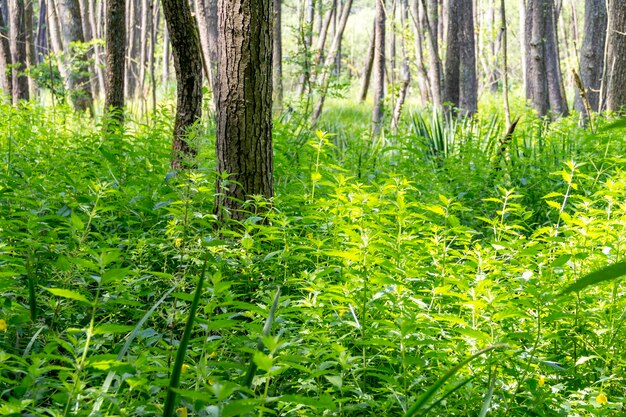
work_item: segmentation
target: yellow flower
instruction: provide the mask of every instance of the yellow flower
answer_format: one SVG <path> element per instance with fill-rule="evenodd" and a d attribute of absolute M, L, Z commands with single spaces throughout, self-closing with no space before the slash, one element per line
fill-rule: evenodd
<path fill-rule="evenodd" d="M 596 398 L 596 402 L 599 404 L 606 404 L 608 401 L 608 399 L 605 393 L 601 392 L 600 393 Z"/>
<path fill-rule="evenodd" d="M 208 358 L 212 358 L 210 359 L 217 357 L 217 352 L 213 351 L 215 352 L 210 353 L 208 356 Z"/>
<path fill-rule="evenodd" d="M 176 238 L 175 240 L 174 238 L 174 243 L 176 247 L 180 247 L 182 245 L 183 239 L 181 238 Z"/>
<path fill-rule="evenodd" d="M 181 417 L 188 417 L 188 412 L 186 407 L 181 407 L 176 410 L 177 414 Z"/>
<path fill-rule="evenodd" d="M 0 331 L 6 331 L 8 326 L 7 325 L 6 321 L 4 319 L 0 319 Z"/>
<path fill-rule="evenodd" d="M 538 384 L 541 388 L 542 387 L 545 385 L 545 377 L 544 375 L 540 375 L 538 379 Z"/>
<path fill-rule="evenodd" d="M 189 365 L 184 363 L 181 368 L 181 372 L 186 374 L 189 369 L 190 368 Z"/>

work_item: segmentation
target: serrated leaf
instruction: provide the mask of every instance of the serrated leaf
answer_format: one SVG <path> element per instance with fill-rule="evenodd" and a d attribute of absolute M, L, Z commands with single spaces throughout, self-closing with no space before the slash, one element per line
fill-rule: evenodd
<path fill-rule="evenodd" d="M 58 288 L 43 288 L 46 290 L 56 296 L 68 299 L 70 299 L 87 304 L 91 305 L 91 302 L 83 295 L 77 292 L 70 290 Z"/>
<path fill-rule="evenodd" d="M 560 211 L 561 209 L 561 204 L 558 203 L 558 202 L 550 200 L 547 200 L 546 202 L 550 207 L 555 208 L 555 209 Z"/>
<path fill-rule="evenodd" d="M 341 376 L 337 375 L 324 375 L 325 379 L 334 386 L 340 390 L 342 389 L 343 381 Z"/>
<path fill-rule="evenodd" d="M 273 365 L 273 359 L 267 355 L 259 351 L 255 351 L 253 359 L 255 364 L 257 365 L 258 369 L 260 369 L 266 372 L 270 371 Z"/>

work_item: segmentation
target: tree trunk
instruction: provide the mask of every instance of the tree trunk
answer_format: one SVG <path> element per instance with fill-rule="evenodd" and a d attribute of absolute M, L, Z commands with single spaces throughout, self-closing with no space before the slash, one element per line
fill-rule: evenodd
<path fill-rule="evenodd" d="M 505 115 L 505 119 L 507 127 L 510 127 L 511 123 L 510 108 L 509 104 L 508 87 L 508 43 L 507 26 L 506 15 L 505 0 L 501 0 L 500 5 L 501 28 L 502 38 L 502 65 L 503 87 L 503 100 Z"/>
<path fill-rule="evenodd" d="M 4 21 L 3 15 L 5 11 L 3 7 L 0 13 L 0 87 L 5 95 L 11 98 L 13 97 L 12 88 L 13 71 L 12 68 L 12 59 L 9 40 L 8 29 Z"/>
<path fill-rule="evenodd" d="M 580 74 L 587 98 L 592 109 L 599 112 L 599 92 L 600 92 L 604 58 L 604 50 L 606 38 L 607 17 L 606 0 L 585 0 L 585 9 L 584 31 L 580 57 Z M 580 93 L 577 92 L 574 105 L 575 109 L 582 114 L 586 114 L 585 107 L 581 98 Z"/>
<path fill-rule="evenodd" d="M 37 33 L 35 41 L 35 45 L 36 61 L 40 65 L 43 61 L 45 56 L 50 52 L 48 49 L 47 26 L 47 6 L 45 0 L 40 0 L 39 5 L 39 15 L 37 29 Z"/>
<path fill-rule="evenodd" d="M 64 22 L 62 29 L 66 50 L 71 57 L 67 63 L 68 85 L 70 89 L 71 100 L 74 107 L 77 111 L 82 112 L 88 109 L 93 115 L 93 98 L 90 85 L 89 71 L 86 54 L 81 44 L 85 42 L 83 37 L 80 8 L 78 0 L 58 0 L 59 12 L 60 20 Z M 71 47 L 71 43 L 77 43 L 76 47 Z"/>
<path fill-rule="evenodd" d="M 373 25 L 370 45 L 368 49 L 368 53 L 364 67 L 361 80 L 360 92 L 359 97 L 359 102 L 363 103 L 366 99 L 369 88 L 371 76 L 375 53 L 376 45 L 376 18 Z"/>
<path fill-rule="evenodd" d="M 460 29 L 457 25 L 458 21 L 457 14 L 461 0 L 449 0 L 447 11 L 447 47 L 445 61 L 445 69 L 443 97 L 444 103 L 454 108 L 459 108 L 460 90 L 460 46 L 458 32 Z"/>
<path fill-rule="evenodd" d="M 459 64 L 460 65 L 459 107 L 463 115 L 474 115 L 477 111 L 477 91 L 476 54 L 476 47 L 474 33 L 474 21 L 472 13 L 456 13 L 460 50 Z M 473 0 L 457 0 L 459 5 L 459 10 L 472 10 L 473 6 Z"/>
<path fill-rule="evenodd" d="M 614 111 L 623 112 L 626 105 L 626 36 L 624 32 L 626 31 L 626 8 L 622 0 L 609 0 L 608 5 L 608 14 L 609 18 L 608 31 L 607 66 L 606 64 L 608 79 L 606 93 L 607 110 Z"/>
<path fill-rule="evenodd" d="M 105 90 L 105 80 L 102 67 L 102 46 L 98 43 L 94 43 L 94 60 L 95 72 L 97 79 L 97 90 L 100 95 L 101 96 Z M 88 0 L 89 14 L 89 24 L 93 37 L 99 39 L 103 37 L 99 30 L 96 7 L 96 0 Z"/>
<path fill-rule="evenodd" d="M 202 70 L 201 53 L 197 29 L 187 1 L 169 0 L 162 0 L 163 11 L 171 41 L 177 84 L 177 106 L 173 137 L 171 166 L 173 170 L 178 170 L 188 163 L 193 164 L 192 160 L 196 154 L 196 148 L 189 142 L 188 135 L 189 131 L 201 117 L 202 107 Z"/>
<path fill-rule="evenodd" d="M 372 117 L 372 133 L 375 137 L 379 135 L 382 127 L 383 114 L 384 110 L 385 82 L 385 23 L 386 17 L 385 0 L 376 0 L 376 28 L 374 66 L 374 97 Z"/>
<path fill-rule="evenodd" d="M 425 12 L 424 17 L 426 21 L 426 30 L 429 40 L 429 44 L 430 48 L 429 52 L 430 66 L 429 71 L 430 87 L 432 94 L 433 106 L 440 109 L 443 103 L 442 80 L 443 68 L 441 60 L 439 56 L 439 44 L 438 40 L 439 36 L 439 11 L 437 0 L 430 1 L 430 6 L 427 6 L 426 0 L 422 0 L 422 5 Z"/>
<path fill-rule="evenodd" d="M 26 52 L 26 56 L 27 68 L 32 68 L 37 64 L 34 39 L 34 33 L 35 33 L 33 24 L 34 18 L 33 0 L 27 0 L 24 4 L 24 22 L 25 30 Z M 37 92 L 37 86 L 33 77 L 29 73 L 28 77 L 29 93 L 29 97 L 34 98 Z"/>
<path fill-rule="evenodd" d="M 161 76 L 163 84 L 167 84 L 169 80 L 169 73 L 171 56 L 170 49 L 170 40 L 169 33 L 166 26 L 163 31 L 163 49 L 162 74 Z"/>
<path fill-rule="evenodd" d="M 273 64 L 273 101 L 275 110 L 279 112 L 282 111 L 283 93 L 282 55 L 282 0 L 273 0 L 273 21 L 272 25 L 273 29 L 273 56 L 272 60 Z"/>
<path fill-rule="evenodd" d="M 26 47 L 25 18 L 25 13 L 24 0 L 10 0 L 10 20 L 9 24 L 10 28 L 10 35 L 12 58 L 14 68 L 13 75 L 13 103 L 16 104 L 21 100 L 29 100 L 29 94 L 28 78 L 24 72 L 27 68 Z"/>
<path fill-rule="evenodd" d="M 107 0 L 106 19 L 106 65 L 107 69 L 106 73 L 105 92 L 105 112 L 120 122 L 123 122 L 124 94 L 126 45 L 126 25 L 125 18 L 126 0 Z"/>
<path fill-rule="evenodd" d="M 219 220 L 230 218 L 240 221 L 247 216 L 245 202 L 257 195 L 270 199 L 273 195 L 272 112 L 272 0 L 219 0 L 218 5 L 219 14 L 218 21 L 219 36 L 218 53 L 217 125 L 216 140 L 217 168 L 218 175 L 215 211 Z"/>
<path fill-rule="evenodd" d="M 211 91 L 214 92 L 214 75 L 212 71 L 213 64 L 210 51 L 209 30 L 209 14 L 206 2 L 206 0 L 195 0 L 196 16 L 199 32 L 199 37 L 202 50 L 203 62 L 206 77 L 211 87 Z"/>
<path fill-rule="evenodd" d="M 394 110 L 391 126 L 394 132 L 396 132 L 403 108 L 404 103 L 408 92 L 411 77 L 406 47 L 406 27 L 408 16 L 408 0 L 401 0 L 401 13 L 400 11 L 402 33 L 401 40 L 402 57 L 401 76 L 402 85 L 401 86 L 399 95 Z"/>
<path fill-rule="evenodd" d="M 563 87 L 556 42 L 556 34 L 554 0 L 528 0 L 525 13 L 526 67 L 525 79 L 526 89 L 526 96 L 531 102 L 540 117 L 546 116 L 550 110 L 563 115 L 567 115 L 567 108 L 563 92 Z"/>
<path fill-rule="evenodd" d="M 343 7 L 339 24 L 336 29 L 332 44 L 321 71 L 321 78 L 319 82 L 320 88 L 320 95 L 312 114 L 311 119 L 311 124 L 315 125 L 321 114 L 329 85 L 330 85 L 330 76 L 334 65 L 336 65 L 336 57 L 340 49 L 344 30 L 349 16 L 352 5 L 352 0 L 347 0 Z"/>

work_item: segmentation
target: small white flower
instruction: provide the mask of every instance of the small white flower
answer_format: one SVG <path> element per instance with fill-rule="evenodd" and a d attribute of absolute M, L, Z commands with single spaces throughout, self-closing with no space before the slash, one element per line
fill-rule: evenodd
<path fill-rule="evenodd" d="M 607 246 L 603 247 L 602 250 L 603 254 L 608 255 L 609 255 L 612 248 Z"/>
<path fill-rule="evenodd" d="M 522 279 L 526 280 L 524 281 L 529 281 L 532 277 L 534 272 L 526 270 L 522 275 Z"/>

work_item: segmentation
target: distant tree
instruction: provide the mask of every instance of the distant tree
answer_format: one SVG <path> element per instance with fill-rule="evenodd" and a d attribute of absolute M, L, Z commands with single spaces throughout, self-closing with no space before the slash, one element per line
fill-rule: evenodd
<path fill-rule="evenodd" d="M 607 109 L 613 111 L 624 111 L 626 106 L 626 6 L 623 0 L 608 0 L 608 42 L 606 68 L 607 80 L 606 97 Z"/>
<path fill-rule="evenodd" d="M 218 178 L 215 211 L 220 221 L 229 218 L 237 220 L 245 218 L 244 203 L 256 194 L 270 199 L 273 195 L 272 102 L 272 0 L 218 0 L 218 71 L 216 95 L 217 113 L 216 148 Z"/>
<path fill-rule="evenodd" d="M 0 11 L 0 87 L 5 95 L 12 98 L 12 72 L 11 68 L 12 64 L 12 59 L 8 34 L 8 28 L 5 23 L 3 18 L 4 10 Z"/>
<path fill-rule="evenodd" d="M 376 27 L 374 63 L 373 65 L 374 73 L 374 99 L 372 117 L 372 131 L 374 136 L 378 136 L 382 126 L 385 85 L 385 23 L 386 19 L 385 0 L 376 0 Z"/>
<path fill-rule="evenodd" d="M 126 37 L 125 6 L 126 0 L 108 0 L 106 8 L 106 63 L 105 100 L 105 111 L 111 111 L 112 116 L 123 122 L 124 94 L 126 43 Z"/>
<path fill-rule="evenodd" d="M 371 39 L 364 67 L 361 76 L 361 81 L 359 97 L 359 102 L 363 103 L 366 99 L 369 88 L 374 59 L 376 48 L 376 20 L 375 18 L 372 30 Z"/>
<path fill-rule="evenodd" d="M 177 85 L 177 105 L 173 136 L 171 166 L 174 171 L 183 168 L 183 161 L 195 157 L 197 151 L 189 141 L 188 136 L 190 128 L 201 118 L 202 106 L 202 68 L 201 53 L 196 24 L 187 1 L 171 0 L 162 0 L 163 11 L 167 26 L 172 48 Z"/>
<path fill-rule="evenodd" d="M 456 108 L 464 115 L 473 115 L 477 110 L 477 87 L 476 64 L 476 50 L 474 34 L 473 5 L 473 0 L 449 0 L 447 11 L 447 46 L 445 64 L 444 91 L 443 100 Z"/>
<path fill-rule="evenodd" d="M 603 71 L 604 55 L 606 36 L 607 19 L 606 0 L 585 0 L 585 15 L 583 39 L 580 54 L 580 75 L 587 99 L 592 109 L 599 111 L 600 95 L 601 83 Z M 586 111 L 579 92 L 577 92 L 575 98 L 574 106 L 577 111 L 584 114 Z"/>
<path fill-rule="evenodd" d="M 550 112 L 561 115 L 568 115 L 568 108 L 565 98 L 563 82 L 559 61 L 554 0 L 527 0 L 525 14 L 526 71 L 525 75 L 526 85 L 526 96 L 531 102 L 540 117 L 546 116 Z"/>
<path fill-rule="evenodd" d="M 282 0 L 273 0 L 273 18 L 272 22 L 273 34 L 273 83 L 274 105 L 275 109 L 282 110 L 283 93 L 282 50 Z"/>
<path fill-rule="evenodd" d="M 83 44 L 85 40 L 83 30 L 82 19 L 78 0 L 58 0 L 59 21 L 63 22 L 62 29 L 65 50 L 71 57 L 66 57 L 66 69 L 68 86 L 70 90 L 70 95 L 73 106 L 78 111 L 82 111 L 89 110 L 93 115 L 93 97 L 91 87 L 89 68 L 87 61 L 87 51 Z"/>
<path fill-rule="evenodd" d="M 10 0 L 9 24 L 10 30 L 10 43 L 14 68 L 13 75 L 13 85 L 12 89 L 13 95 L 13 103 L 16 104 L 21 100 L 29 100 L 29 91 L 28 78 L 25 73 L 27 66 L 26 33 L 25 16 L 25 7 L 24 0 Z"/>

